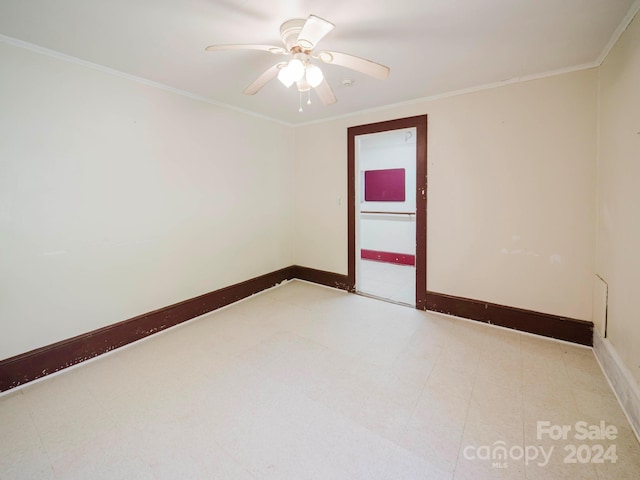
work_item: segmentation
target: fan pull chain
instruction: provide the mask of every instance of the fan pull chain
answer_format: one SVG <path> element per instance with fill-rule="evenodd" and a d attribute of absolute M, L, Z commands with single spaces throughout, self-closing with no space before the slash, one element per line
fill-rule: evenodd
<path fill-rule="evenodd" d="M 311 103 L 310 92 L 311 90 L 309 89 L 307 93 L 308 93 L 307 105 L 310 105 Z"/>
<path fill-rule="evenodd" d="M 302 92 L 299 91 L 299 112 L 303 112 L 302 105 Z"/>

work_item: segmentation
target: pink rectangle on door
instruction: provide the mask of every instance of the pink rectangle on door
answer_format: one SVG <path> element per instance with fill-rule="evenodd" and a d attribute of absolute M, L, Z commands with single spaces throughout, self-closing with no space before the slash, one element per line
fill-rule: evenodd
<path fill-rule="evenodd" d="M 405 202 L 405 168 L 399 168 L 397 169 L 371 170 L 364 172 L 365 201 L 400 202 Z"/>
<path fill-rule="evenodd" d="M 415 266 L 415 255 L 399 253 L 379 251 L 365 249 L 361 249 L 361 259 L 372 260 L 380 262 L 391 263 L 402 265 L 406 265 Z"/>

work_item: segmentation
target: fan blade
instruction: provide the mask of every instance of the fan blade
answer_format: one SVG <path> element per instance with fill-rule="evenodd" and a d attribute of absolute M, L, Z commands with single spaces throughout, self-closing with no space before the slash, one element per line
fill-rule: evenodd
<path fill-rule="evenodd" d="M 316 92 L 324 105 L 330 105 L 336 103 L 337 99 L 326 79 L 325 78 L 315 89 Z"/>
<path fill-rule="evenodd" d="M 389 75 L 390 71 L 389 67 L 376 63 L 372 61 L 351 55 L 332 51 L 323 51 L 318 54 L 318 58 L 323 62 L 329 64 L 337 65 L 352 69 L 382 80 L 386 79 Z"/>
<path fill-rule="evenodd" d="M 310 50 L 314 48 L 317 43 L 333 29 L 335 25 L 328 21 L 314 15 L 310 15 L 304 25 L 298 36 L 297 42 L 302 48 Z"/>
<path fill-rule="evenodd" d="M 206 51 L 213 51 L 236 50 L 260 50 L 265 51 L 276 54 L 289 54 L 284 48 L 275 46 L 268 45 L 250 44 L 230 44 L 228 45 L 211 45 L 205 48 Z"/>
<path fill-rule="evenodd" d="M 279 71 L 286 63 L 282 62 L 272 66 L 264 72 L 252 83 L 248 87 L 243 90 L 243 93 L 247 95 L 253 95 L 257 93 L 264 85 L 277 76 Z"/>

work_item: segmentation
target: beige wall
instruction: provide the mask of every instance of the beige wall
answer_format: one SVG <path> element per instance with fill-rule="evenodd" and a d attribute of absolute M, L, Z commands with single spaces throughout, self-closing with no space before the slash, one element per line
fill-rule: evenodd
<path fill-rule="evenodd" d="M 597 71 L 592 69 L 431 101 L 423 102 L 296 128 L 296 263 L 345 274 L 347 269 L 346 155 L 347 151 L 347 128 L 351 126 L 428 113 L 428 290 L 591 321 L 591 295 L 595 250 L 595 206 Z"/>
<path fill-rule="evenodd" d="M 420 114 L 429 114 L 428 283 L 429 290 L 581 319 L 591 320 L 591 293 L 595 254 L 596 208 L 597 69 L 591 69 L 447 98 L 410 104 L 294 128 L 200 102 L 143 84 L 0 43 L 3 74 L 0 78 L 0 133 L 0 230 L 2 242 L 0 289 L 0 359 L 23 352 L 295 263 L 338 273 L 347 273 L 346 151 L 347 127 Z M 639 330 L 630 315 L 631 289 L 637 270 L 623 253 L 639 235 L 630 206 L 638 204 L 632 184 L 637 168 L 637 109 L 637 51 L 630 48 L 638 21 L 609 56 L 601 72 L 599 271 L 617 292 L 611 298 L 610 335 L 629 363 Z M 623 140 L 615 133 L 628 126 L 632 132 Z"/>
<path fill-rule="evenodd" d="M 0 43 L 0 245 L 0 360 L 36 348 L 293 264 L 292 224 L 293 136 L 292 128 L 225 109 L 96 70 Z"/>
<path fill-rule="evenodd" d="M 597 273 L 609 284 L 607 336 L 620 357 L 637 382 L 640 383 L 640 316 L 638 312 L 638 302 L 640 283 L 640 186 L 640 18 L 636 17 L 607 57 L 600 69 L 599 110 L 598 206 Z"/>

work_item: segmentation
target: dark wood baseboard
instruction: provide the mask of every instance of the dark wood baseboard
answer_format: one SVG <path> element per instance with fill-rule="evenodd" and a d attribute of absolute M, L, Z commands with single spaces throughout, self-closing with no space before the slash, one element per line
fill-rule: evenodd
<path fill-rule="evenodd" d="M 349 284 L 348 276 L 326 271 L 300 266 L 293 266 L 293 278 L 295 278 L 327 286 L 352 292 L 355 291 L 355 285 Z"/>
<path fill-rule="evenodd" d="M 292 280 L 295 267 L 288 267 L 175 304 L 74 337 L 22 354 L 0 361 L 0 391 L 4 391 L 34 380 L 92 358 L 222 307 L 274 286 L 286 280 Z"/>
<path fill-rule="evenodd" d="M 8 390 L 90 359 L 201 315 L 205 314 L 272 287 L 284 281 L 295 278 L 351 292 L 355 291 L 355 286 L 349 282 L 348 276 L 301 266 L 294 265 L 166 307 L 0 361 L 0 392 Z M 592 346 L 593 323 L 588 322 L 432 292 L 427 292 L 426 309 L 577 343 Z"/>
<path fill-rule="evenodd" d="M 593 322 L 579 320 L 486 302 L 427 291 L 426 310 L 443 313 L 526 332 L 588 346 L 593 346 Z"/>

